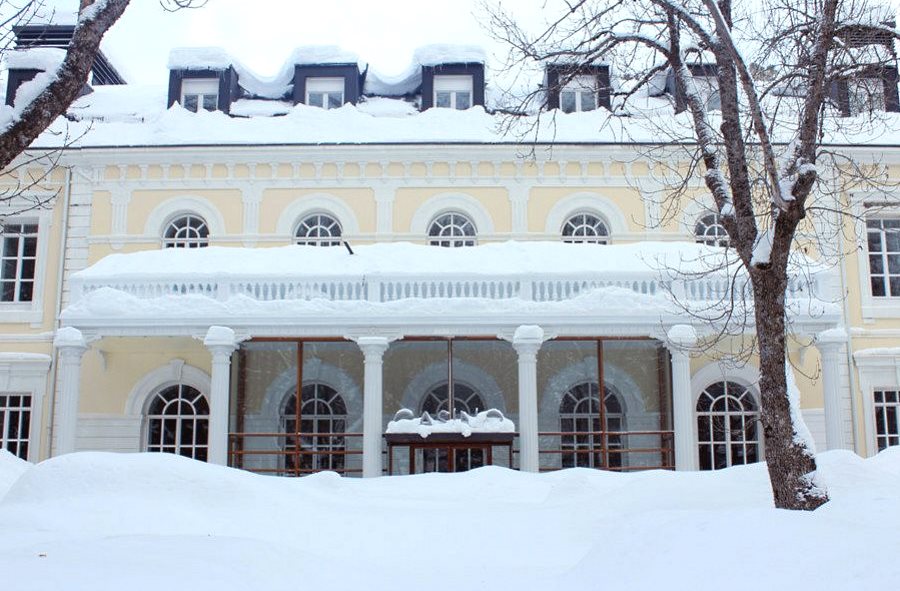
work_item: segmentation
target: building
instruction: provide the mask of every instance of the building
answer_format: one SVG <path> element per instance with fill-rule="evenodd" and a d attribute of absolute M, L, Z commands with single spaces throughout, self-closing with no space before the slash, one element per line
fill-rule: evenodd
<path fill-rule="evenodd" d="M 513 449 L 424 450 L 395 456 L 398 470 L 465 468 L 492 461 L 531 470 L 579 466 L 624 470 L 653 468 L 710 469 L 763 459 L 754 355 L 745 353 L 753 330 L 720 343 L 716 355 L 701 346 L 718 328 L 702 314 L 723 305 L 731 294 L 727 240 L 696 179 L 691 180 L 681 203 L 659 201 L 684 157 L 680 146 L 671 147 L 664 168 L 646 146 L 665 149 L 651 127 L 634 126 L 625 144 L 605 127 L 612 83 L 605 65 L 571 75 L 553 66 L 546 73 L 547 111 L 517 118 L 512 132 L 499 132 L 481 51 L 468 47 L 434 46 L 418 51 L 406 77 L 381 79 L 355 56 L 334 48 L 300 48 L 274 80 L 259 79 L 219 49 L 173 50 L 168 89 L 97 83 L 72 107 L 69 117 L 35 144 L 35 155 L 5 177 L 16 196 L 4 204 L 0 318 L 0 444 L 32 461 L 77 450 L 166 451 L 267 473 L 296 475 L 324 469 L 371 476 L 384 473 L 386 424 L 404 407 L 415 415 L 499 410 L 516 424 Z M 791 283 L 791 359 L 804 416 L 820 449 L 850 448 L 865 456 L 899 442 L 900 350 L 900 270 L 900 210 L 889 195 L 844 194 L 863 222 L 838 221 L 846 238 L 819 250 Z M 8 104 L 28 78 L 48 57 L 26 49 L 11 65 Z M 892 176 L 900 176 L 900 148 L 869 143 L 839 147 L 860 159 L 878 154 Z M 896 108 L 896 76 L 881 73 L 884 108 Z M 660 84 L 660 96 L 643 98 L 650 106 L 669 107 L 675 99 Z"/>

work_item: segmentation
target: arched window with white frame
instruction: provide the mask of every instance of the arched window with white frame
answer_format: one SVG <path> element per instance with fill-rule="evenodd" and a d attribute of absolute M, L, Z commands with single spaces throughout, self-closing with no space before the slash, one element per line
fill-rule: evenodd
<path fill-rule="evenodd" d="M 605 220 L 597 214 L 590 212 L 580 212 L 568 217 L 563 226 L 562 231 L 562 238 L 564 243 L 579 243 L 608 244 L 610 232 L 607 224 Z"/>
<path fill-rule="evenodd" d="M 336 246 L 341 245 L 342 227 L 335 217 L 325 213 L 316 213 L 304 216 L 297 225 L 294 234 L 296 244 L 314 246 Z"/>
<path fill-rule="evenodd" d="M 561 435 L 561 462 L 563 468 L 576 467 L 606 468 L 611 469 L 621 468 L 624 464 L 622 432 L 625 427 L 625 416 L 622 400 L 608 387 L 604 387 L 604 403 L 601 411 L 599 395 L 599 385 L 595 382 L 583 382 L 572 387 L 561 397 L 559 408 L 559 423 Z"/>
<path fill-rule="evenodd" d="M 302 386 L 299 408 L 295 388 L 289 392 L 282 407 L 281 417 L 282 431 L 289 436 L 284 439 L 285 469 L 288 474 L 302 475 L 324 470 L 344 471 L 346 443 L 344 434 L 347 430 L 348 407 L 343 397 L 335 388 L 323 383 L 316 382 Z"/>
<path fill-rule="evenodd" d="M 209 405 L 206 397 L 197 389 L 184 384 L 176 384 L 164 388 L 155 393 L 148 403 L 145 414 L 146 450 L 152 452 L 160 452 L 171 453 L 203 461 L 207 460 L 208 451 Z"/>
<path fill-rule="evenodd" d="M 428 228 L 429 244 L 434 246 L 455 247 L 474 246 L 476 242 L 476 227 L 470 218 L 461 212 L 448 212 L 439 215 L 432 221 Z"/>
<path fill-rule="evenodd" d="M 163 248 L 198 248 L 208 246 L 209 230 L 206 220 L 202 217 L 193 213 L 175 215 L 166 225 L 163 234 Z"/>
<path fill-rule="evenodd" d="M 762 460 L 759 422 L 760 418 L 759 406 L 755 397 L 749 388 L 732 381 L 721 381 L 709 385 L 701 392 L 696 405 L 698 434 L 699 466 L 701 470 L 715 470 L 737 465 L 753 463 Z"/>
<path fill-rule="evenodd" d="M 696 242 L 701 244 L 705 244 L 710 246 L 727 247 L 730 240 L 727 231 L 721 222 L 721 216 L 717 213 L 708 213 L 700 218 L 696 224 L 694 233 Z"/>

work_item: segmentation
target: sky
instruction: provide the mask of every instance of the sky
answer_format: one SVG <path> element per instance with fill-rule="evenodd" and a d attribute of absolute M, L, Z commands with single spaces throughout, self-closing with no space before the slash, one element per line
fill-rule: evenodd
<path fill-rule="evenodd" d="M 491 53 L 503 58 L 504 50 L 492 40 L 478 23 L 485 18 L 478 0 L 455 0 L 451 2 L 422 0 L 211 0 L 202 8 L 169 13 L 163 10 L 157 0 L 133 0 L 124 15 L 107 35 L 103 47 L 131 83 L 165 83 L 167 79 L 167 59 L 170 48 L 188 46 L 219 46 L 229 51 L 234 57 L 259 75 L 270 76 L 277 73 L 294 48 L 303 45 L 337 45 L 356 53 L 374 69 L 385 74 L 399 74 L 409 65 L 415 48 L 432 43 L 480 44 Z M 544 0 L 504 0 L 505 7 L 523 15 L 538 15 Z M 68 12 L 77 9 L 78 0 L 46 0 L 52 5 Z"/>

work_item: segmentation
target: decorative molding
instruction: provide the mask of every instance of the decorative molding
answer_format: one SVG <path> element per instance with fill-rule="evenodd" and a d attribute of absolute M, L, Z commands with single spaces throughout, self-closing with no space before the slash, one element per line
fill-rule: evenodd
<path fill-rule="evenodd" d="M 431 197 L 417 209 L 412 218 L 410 226 L 410 232 L 423 238 L 427 236 L 428 228 L 432 221 L 441 214 L 457 211 L 467 215 L 476 226 L 476 239 L 483 234 L 494 234 L 493 220 L 484 205 L 477 199 L 468 194 L 455 192 L 439 193 Z"/>
<path fill-rule="evenodd" d="M 547 215 L 545 226 L 545 232 L 549 235 L 561 236 L 563 226 L 568 218 L 576 213 L 589 212 L 600 215 L 608 225 L 613 242 L 621 235 L 629 232 L 628 222 L 616 204 L 610 199 L 595 191 L 580 191 L 558 200 Z"/>
<path fill-rule="evenodd" d="M 161 241 L 165 226 L 173 217 L 182 214 L 192 213 L 202 216 L 206 222 L 209 229 L 211 239 L 217 239 L 220 235 L 224 235 L 226 226 L 223 215 L 208 199 L 199 196 L 185 195 L 166 200 L 153 209 L 147 218 L 144 230 L 145 236 L 154 236 Z"/>
<path fill-rule="evenodd" d="M 208 397 L 210 392 L 211 378 L 205 371 L 191 365 L 186 364 L 184 360 L 176 358 L 171 360 L 166 364 L 147 373 L 137 381 L 127 397 L 125 408 L 125 416 L 135 418 L 142 418 L 152 395 L 169 386 L 180 384 L 188 385 L 196 389 Z"/>
<path fill-rule="evenodd" d="M 298 224 L 304 216 L 316 213 L 325 213 L 334 216 L 341 225 L 342 237 L 356 237 L 360 233 L 358 221 L 353 210 L 349 207 L 344 199 L 325 192 L 319 192 L 298 197 L 287 206 L 279 217 L 276 226 L 276 234 L 280 237 L 286 237 L 292 241 L 297 224 Z"/>

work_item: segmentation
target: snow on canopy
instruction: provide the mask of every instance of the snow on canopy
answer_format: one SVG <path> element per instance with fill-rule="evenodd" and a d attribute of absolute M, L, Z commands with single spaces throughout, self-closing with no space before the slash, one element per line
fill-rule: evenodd
<path fill-rule="evenodd" d="M 301 478 L 262 476 L 166 454 L 75 453 L 48 460 L 25 471 L 0 502 L 0 569 L 5 589 L 30 590 L 64 589 L 81 591 L 187 589 L 194 591 L 224 591 L 253 588 L 274 589 L 319 588 L 333 590 L 406 591 L 593 589 L 608 581 L 629 589 L 676 589 L 754 591 L 764 588 L 798 590 L 893 589 L 900 578 L 900 494 L 900 448 L 891 448 L 867 460 L 847 451 L 829 451 L 818 456 L 818 470 L 832 500 L 814 513 L 775 510 L 765 463 L 710 472 L 651 471 L 627 475 L 583 468 L 538 475 L 489 466 L 464 473 L 355 479 L 323 473 Z"/>
<path fill-rule="evenodd" d="M 385 432 L 391 434 L 417 434 L 426 439 L 433 434 L 459 434 L 465 437 L 469 437 L 474 433 L 515 433 L 515 427 L 514 422 L 507 418 L 498 409 L 489 409 L 479 412 L 473 416 L 463 411 L 459 418 L 445 419 L 432 417 L 425 413 L 420 417 L 408 418 L 396 418 L 389 422 Z M 413 414 L 407 409 L 401 409 L 396 416 L 404 416 L 400 413 Z"/>
<path fill-rule="evenodd" d="M 643 242 L 602 247 L 546 242 L 508 242 L 453 249 L 403 243 L 384 243 L 356 246 L 352 255 L 345 249 L 295 245 L 262 249 L 225 247 L 197 249 L 168 249 L 109 255 L 71 278 L 78 295 L 60 316 L 70 325 L 103 324 L 114 318 L 137 321 L 150 318 L 181 322 L 236 322 L 236 318 L 264 321 L 288 317 L 306 322 L 342 318 L 351 323 L 362 321 L 396 322 L 435 317 L 480 317 L 528 323 L 537 315 L 616 320 L 640 317 L 649 322 L 677 323 L 680 309 L 665 286 L 670 279 L 701 277 L 708 272 L 737 265 L 723 249 L 700 244 Z M 435 293 L 380 295 L 378 284 L 435 282 L 492 282 L 494 292 Z M 840 308 L 799 285 L 788 306 L 793 317 L 831 318 Z M 526 280 L 568 281 L 573 278 L 586 283 L 561 298 L 529 294 L 520 284 Z M 369 285 L 374 301 L 361 293 L 331 299 L 325 287 L 314 287 L 310 284 Z M 256 297 L 247 284 L 293 284 L 301 286 L 278 297 Z M 805 277 L 827 268 L 798 254 L 796 275 Z M 142 285 L 195 285 L 182 291 L 147 291 Z M 499 282 L 510 284 L 503 294 L 497 292 Z"/>
<path fill-rule="evenodd" d="M 646 242 L 605 246 L 601 250 L 592 245 L 578 245 L 550 242 L 514 242 L 510 241 L 465 248 L 444 248 L 408 243 L 383 243 L 355 246 L 353 256 L 346 249 L 295 245 L 262 249 L 218 247 L 198 249 L 162 249 L 109 255 L 74 276 L 86 279 L 109 278 L 133 278 L 163 275 L 168 278 L 242 276 L 250 269 L 260 275 L 271 273 L 286 277 L 321 276 L 386 273 L 406 275 L 433 275 L 437 269 L 446 274 L 452 270 L 469 275 L 493 277 L 517 274 L 566 274 L 648 272 L 676 269 L 684 273 L 700 273 L 721 267 L 727 259 L 722 248 L 687 242 Z"/>

